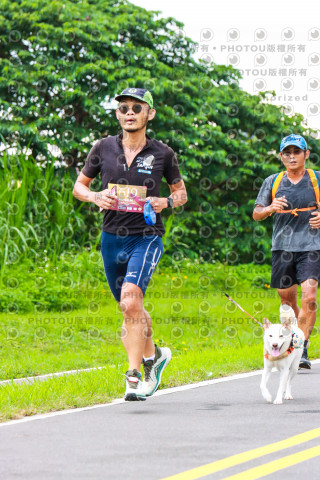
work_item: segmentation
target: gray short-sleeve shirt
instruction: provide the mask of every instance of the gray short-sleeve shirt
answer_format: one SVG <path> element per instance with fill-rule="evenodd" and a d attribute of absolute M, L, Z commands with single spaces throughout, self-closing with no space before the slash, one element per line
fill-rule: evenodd
<path fill-rule="evenodd" d="M 289 213 L 272 214 L 273 221 L 272 250 L 283 250 L 293 252 L 320 250 L 320 229 L 312 229 L 309 223 L 310 219 L 314 210 L 299 212 L 297 217 Z M 316 200 L 314 190 L 307 170 L 305 174 L 298 184 L 293 184 L 288 178 L 286 172 L 283 177 L 276 193 L 276 198 L 285 195 L 288 205 L 287 209 L 302 208 L 308 207 L 316 205 Z M 255 202 L 255 206 L 259 205 L 264 207 L 269 206 L 272 202 L 272 185 L 277 173 L 265 178 Z M 320 172 L 317 171 L 316 174 L 320 183 Z"/>

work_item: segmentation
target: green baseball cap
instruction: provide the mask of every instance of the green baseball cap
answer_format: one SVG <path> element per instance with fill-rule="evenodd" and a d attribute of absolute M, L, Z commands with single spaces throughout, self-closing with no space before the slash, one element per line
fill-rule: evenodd
<path fill-rule="evenodd" d="M 115 100 L 120 101 L 122 97 L 126 96 L 127 97 L 131 97 L 136 98 L 146 103 L 150 106 L 151 109 L 153 109 L 153 98 L 151 94 L 147 89 L 137 88 L 127 88 L 120 93 L 120 94 L 115 96 Z"/>

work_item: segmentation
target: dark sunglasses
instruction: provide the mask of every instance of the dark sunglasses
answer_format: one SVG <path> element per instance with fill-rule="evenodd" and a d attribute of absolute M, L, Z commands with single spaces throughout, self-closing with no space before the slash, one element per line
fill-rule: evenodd
<path fill-rule="evenodd" d="M 292 155 L 296 156 L 302 154 L 300 153 L 305 153 L 306 150 L 303 150 L 298 148 L 291 151 L 285 151 L 281 152 L 281 155 L 285 158 L 287 159 L 291 157 L 291 155 Z"/>
<path fill-rule="evenodd" d="M 132 107 L 132 111 L 136 114 L 140 113 L 142 111 L 143 107 L 141 104 L 134 104 Z M 127 105 L 122 105 L 118 108 L 121 114 L 126 114 L 130 109 L 131 108 Z"/>

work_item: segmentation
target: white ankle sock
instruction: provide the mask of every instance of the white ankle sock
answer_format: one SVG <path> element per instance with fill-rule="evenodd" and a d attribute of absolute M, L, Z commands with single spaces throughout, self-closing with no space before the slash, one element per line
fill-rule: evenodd
<path fill-rule="evenodd" d="M 155 359 L 155 353 L 153 356 L 149 357 L 147 357 L 147 358 L 143 356 L 144 361 L 153 360 Z"/>

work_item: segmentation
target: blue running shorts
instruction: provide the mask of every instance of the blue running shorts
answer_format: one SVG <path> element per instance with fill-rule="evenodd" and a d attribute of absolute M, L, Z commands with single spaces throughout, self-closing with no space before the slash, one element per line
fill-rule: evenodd
<path fill-rule="evenodd" d="M 101 239 L 101 252 L 103 260 L 105 273 L 111 291 L 116 301 L 120 301 L 122 285 L 127 282 L 135 284 L 145 293 L 153 272 L 159 261 L 163 252 L 163 247 L 162 238 L 157 235 L 152 235 L 146 236 L 137 234 L 133 235 L 121 236 L 103 231 Z"/>

